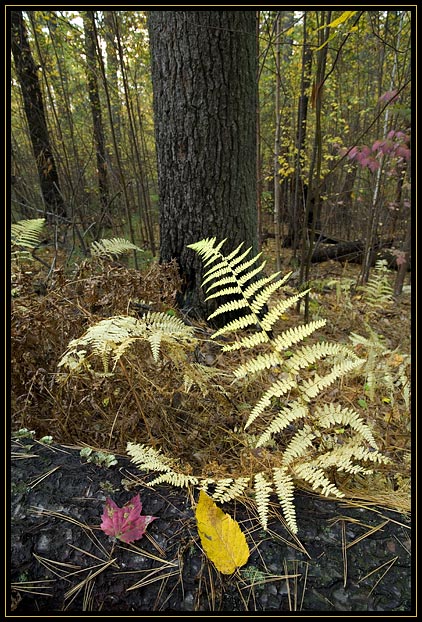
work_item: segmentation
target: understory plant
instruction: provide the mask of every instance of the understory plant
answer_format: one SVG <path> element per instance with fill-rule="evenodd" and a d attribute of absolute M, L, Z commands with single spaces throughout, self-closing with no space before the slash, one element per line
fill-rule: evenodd
<path fill-rule="evenodd" d="M 177 455 L 165 455 L 151 435 L 149 444 L 127 442 L 127 453 L 141 471 L 158 473 L 149 486 L 165 483 L 180 487 L 196 486 L 221 503 L 253 493 L 262 528 L 267 529 L 271 495 L 277 496 L 287 525 L 294 534 L 298 531 L 293 491 L 299 484 L 319 493 L 341 498 L 345 495 L 334 482 L 335 472 L 364 475 L 372 473 L 371 466 L 390 462 L 379 450 L 370 426 L 352 408 L 333 401 L 328 392 L 330 386 L 341 382 L 346 375 L 362 366 L 364 362 L 346 343 L 310 340 L 311 336 L 327 323 L 323 318 L 282 330 L 286 314 L 309 290 L 293 294 L 282 293 L 290 275 L 282 277 L 279 272 L 263 277 L 264 262 L 259 261 L 261 254 L 250 257 L 251 248 L 244 250 L 242 244 L 226 256 L 221 251 L 224 242 L 211 237 L 189 246 L 202 257 L 206 270 L 203 283 L 208 299 L 218 305 L 209 318 L 235 316 L 212 334 L 212 339 L 220 345 L 221 353 L 239 353 L 242 359 L 232 371 L 233 384 L 240 388 L 258 381 L 266 387 L 255 405 L 247 412 L 240 410 L 237 428 L 249 439 L 249 464 L 239 463 L 227 477 L 196 475 L 191 467 L 181 464 Z M 175 316 L 160 312 L 148 312 L 141 317 L 119 316 L 103 319 L 92 326 L 79 338 L 71 341 L 59 364 L 61 381 L 74 374 L 112 375 L 118 362 L 124 367 L 124 356 L 137 341 L 149 342 L 153 359 L 159 366 L 164 347 L 166 357 L 180 370 L 184 371 L 185 385 L 194 382 L 202 385 L 202 394 L 206 395 L 206 382 L 213 382 L 212 368 L 206 373 L 188 356 L 198 344 L 194 329 Z M 274 292 L 281 293 L 276 303 L 270 304 Z"/>
<path fill-rule="evenodd" d="M 225 299 L 207 319 L 235 312 L 239 317 L 230 321 L 212 335 L 213 340 L 233 335 L 237 337 L 221 345 L 222 352 L 244 351 L 244 361 L 233 370 L 234 382 L 242 382 L 264 374 L 268 376 L 267 389 L 252 409 L 243 425 L 245 431 L 253 430 L 254 446 L 251 451 L 260 451 L 262 458 L 257 464 L 265 465 L 253 473 L 224 478 L 202 477 L 182 472 L 176 458 L 164 455 L 160 450 L 143 444 L 128 443 L 127 450 L 132 460 L 141 470 L 160 473 L 149 485 L 165 483 L 180 487 L 194 485 L 207 492 L 216 500 L 223 502 L 234 499 L 252 488 L 262 528 L 267 529 L 271 493 L 277 494 L 287 524 L 294 534 L 298 531 L 293 494 L 298 481 L 306 482 L 312 489 L 325 495 L 345 496 L 332 480 L 335 471 L 363 475 L 372 473 L 371 464 L 386 463 L 390 460 L 379 451 L 371 429 L 357 412 L 323 397 L 328 387 L 362 365 L 363 361 L 347 345 L 322 341 L 307 344 L 308 337 L 327 323 L 323 318 L 279 332 L 276 327 L 286 310 L 295 305 L 309 290 L 281 298 L 274 306 L 268 308 L 271 296 L 286 284 L 290 275 L 281 278 L 279 273 L 261 277 L 265 262 L 258 265 L 260 254 L 250 258 L 250 249 L 243 250 L 242 244 L 226 257 L 220 252 L 225 240 L 218 243 L 215 237 L 190 245 L 202 258 L 207 269 L 203 283 L 208 299 Z M 319 404 L 314 402 L 319 395 Z"/>

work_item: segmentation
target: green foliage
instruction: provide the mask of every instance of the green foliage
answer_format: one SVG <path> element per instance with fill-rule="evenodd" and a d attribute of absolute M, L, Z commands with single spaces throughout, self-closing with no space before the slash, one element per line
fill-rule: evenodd
<path fill-rule="evenodd" d="M 86 459 L 87 462 L 91 463 L 108 468 L 118 464 L 116 457 L 112 454 L 107 453 L 100 451 L 94 451 L 92 448 L 86 447 L 80 450 L 80 457 Z"/>
<path fill-rule="evenodd" d="M 254 325 L 261 331 L 254 335 L 242 336 L 236 342 L 222 345 L 223 352 L 241 349 L 249 353 L 249 359 L 234 370 L 234 377 L 239 381 L 248 375 L 253 376 L 277 368 L 279 372 L 279 380 L 268 380 L 268 388 L 251 412 L 245 426 L 245 430 L 259 419 L 261 432 L 255 444 L 256 449 L 271 445 L 277 434 L 293 425 L 296 430 L 283 450 L 277 446 L 275 451 L 276 463 L 272 469 L 255 471 L 253 482 L 256 504 L 262 527 L 267 528 L 270 494 L 276 491 L 287 523 L 293 532 L 297 532 L 293 493 L 296 482 L 301 480 L 324 495 L 345 496 L 331 480 L 333 470 L 365 474 L 373 472 L 360 463 L 388 463 L 388 459 L 379 452 L 370 428 L 356 412 L 349 408 L 331 404 L 313 405 L 312 401 L 328 387 L 351 371 L 361 366 L 363 362 L 346 345 L 324 342 L 302 346 L 292 354 L 291 347 L 303 341 L 325 323 L 325 319 L 286 330 L 273 338 L 272 332 L 285 309 L 291 307 L 304 292 L 283 300 L 264 312 L 272 294 L 286 282 L 288 276 L 278 281 L 279 274 L 258 278 L 264 264 L 257 265 L 260 255 L 247 259 L 250 249 L 243 251 L 241 245 L 226 257 L 220 252 L 225 240 L 219 243 L 212 237 L 189 246 L 203 257 L 207 270 L 204 277 L 208 299 L 235 296 L 234 300 L 222 304 L 210 317 L 229 311 L 240 311 L 238 319 L 232 320 L 213 334 L 213 339 Z M 228 500 L 240 495 L 248 485 L 250 477 L 220 480 L 200 478 L 182 473 L 175 462 L 163 457 L 154 449 L 128 443 L 128 453 L 139 467 L 148 470 L 156 470 L 164 472 L 150 484 L 165 482 L 181 486 L 200 485 L 203 489 L 215 484 L 213 496 L 221 500 Z M 267 345 L 269 351 L 263 354 L 256 354 L 256 347 Z M 340 434 L 341 442 L 336 441 Z"/>

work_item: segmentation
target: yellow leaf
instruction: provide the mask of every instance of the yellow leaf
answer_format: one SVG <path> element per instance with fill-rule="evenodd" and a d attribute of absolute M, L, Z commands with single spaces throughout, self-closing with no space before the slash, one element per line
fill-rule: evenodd
<path fill-rule="evenodd" d="M 205 492 L 201 490 L 196 510 L 196 518 L 198 531 L 204 551 L 208 557 L 214 564 L 219 571 L 224 574 L 231 574 L 239 567 L 243 566 L 247 561 L 249 557 L 249 548 L 244 534 L 241 530 L 238 523 L 227 514 L 224 513 Z"/>

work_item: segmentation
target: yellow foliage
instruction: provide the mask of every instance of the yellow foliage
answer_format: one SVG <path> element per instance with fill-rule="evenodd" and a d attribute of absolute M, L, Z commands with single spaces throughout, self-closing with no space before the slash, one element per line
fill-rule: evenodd
<path fill-rule="evenodd" d="M 239 567 L 243 566 L 248 560 L 249 556 L 249 548 L 244 534 L 241 530 L 238 523 L 227 514 L 225 514 L 203 490 L 201 490 L 196 510 L 196 517 L 198 532 L 200 536 L 203 549 L 206 554 L 220 572 L 224 574 L 231 574 Z"/>

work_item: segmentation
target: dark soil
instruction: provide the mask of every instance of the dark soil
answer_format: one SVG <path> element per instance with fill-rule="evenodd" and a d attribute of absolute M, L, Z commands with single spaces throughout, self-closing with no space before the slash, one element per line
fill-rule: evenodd
<path fill-rule="evenodd" d="M 189 612 L 397 612 L 402 616 L 413 612 L 410 518 L 382 508 L 353 506 L 298 492 L 295 497 L 299 530 L 297 539 L 286 529 L 275 504 L 267 533 L 261 529 L 252 504 L 237 502 L 223 505 L 222 509 L 238 521 L 247 538 L 251 553 L 247 564 L 232 575 L 221 575 L 202 552 L 190 496 L 187 491 L 165 486 L 150 488 L 139 483 L 140 473 L 125 457 L 119 457 L 117 466 L 106 468 L 84 461 L 76 448 L 45 445 L 30 439 L 12 441 L 10 542 L 11 546 L 11 597 L 8 617 L 90 614 L 95 611 L 105 615 L 157 612 L 185 615 Z M 128 545 L 108 537 L 99 527 L 106 497 L 110 497 L 121 507 L 139 492 L 145 513 L 156 516 L 142 539 Z"/>

